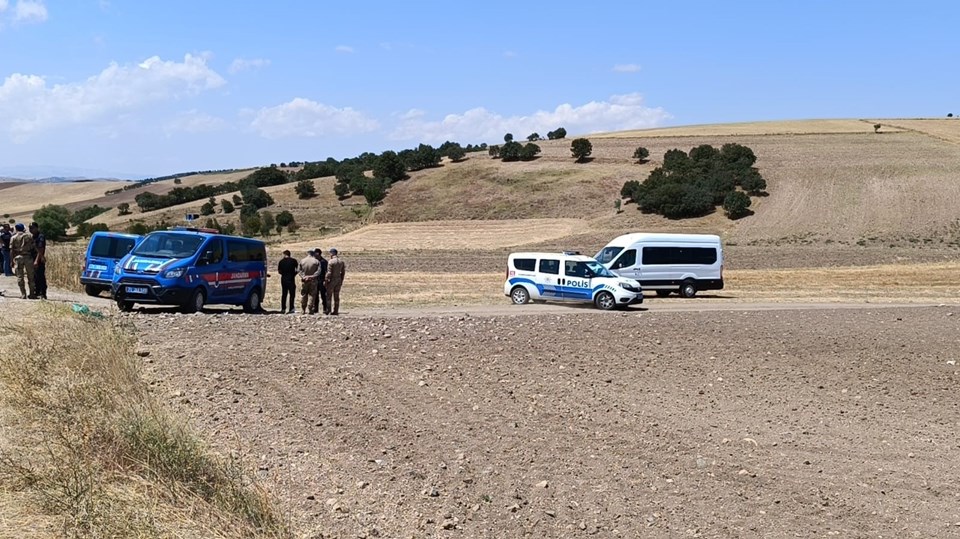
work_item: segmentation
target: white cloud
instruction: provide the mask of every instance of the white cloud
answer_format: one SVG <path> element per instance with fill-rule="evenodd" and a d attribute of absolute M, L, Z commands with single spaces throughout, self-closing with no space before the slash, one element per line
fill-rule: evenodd
<path fill-rule="evenodd" d="M 339 45 L 335 47 L 335 52 L 342 53 L 354 53 L 355 51 L 353 47 L 345 45 Z"/>
<path fill-rule="evenodd" d="M 231 74 L 249 70 L 258 70 L 267 67 L 271 64 L 271 60 L 257 58 L 253 59 L 235 58 L 228 69 Z"/>
<path fill-rule="evenodd" d="M 637 64 L 617 64 L 611 69 L 615 72 L 628 73 L 633 73 L 641 71 L 641 66 Z"/>
<path fill-rule="evenodd" d="M 202 133 L 218 131 L 227 128 L 228 124 L 224 119 L 193 109 L 178 114 L 164 125 L 164 130 L 168 136 L 176 132 L 197 133 Z"/>
<path fill-rule="evenodd" d="M 437 143 L 447 140 L 474 141 L 500 141 L 505 133 L 510 132 L 521 138 L 535 132 L 543 136 L 548 132 L 562 126 L 571 134 L 581 134 L 638 129 L 655 127 L 671 117 L 663 108 L 651 108 L 644 105 L 642 96 L 637 93 L 613 96 L 607 101 L 594 101 L 578 106 L 563 104 L 550 111 L 539 111 L 523 116 L 504 116 L 479 107 L 460 114 L 450 114 L 439 121 L 427 121 L 420 115 L 405 114 L 400 116 L 400 125 L 392 132 L 391 137 L 396 140 Z"/>
<path fill-rule="evenodd" d="M 349 135 L 372 132 L 379 128 L 379 122 L 351 108 L 337 108 L 303 98 L 296 98 L 286 103 L 272 107 L 266 107 L 254 112 L 255 116 L 250 125 L 252 129 L 264 137 L 272 139 L 288 137 L 320 137 L 330 135 Z"/>
<path fill-rule="evenodd" d="M 16 73 L 8 76 L 0 87 L 0 117 L 4 118 L 0 128 L 16 141 L 22 141 L 35 134 L 62 126 L 88 123 L 136 109 L 150 103 L 172 99 L 219 87 L 225 83 L 223 78 L 207 66 L 203 58 L 187 54 L 182 62 L 166 61 L 154 56 L 137 65 L 120 65 L 113 63 L 101 72 L 82 81 L 49 86 L 42 76 Z"/>
<path fill-rule="evenodd" d="M 508 50 L 503 53 L 503 56 L 507 58 L 514 58 L 518 56 L 518 53 L 514 51 Z"/>
<path fill-rule="evenodd" d="M 14 15 L 14 22 L 21 23 L 37 23 L 46 21 L 48 17 L 47 8 L 41 0 L 18 0 L 15 6 Z"/>
<path fill-rule="evenodd" d="M 8 9 L 9 5 L 8 0 L 0 0 L 0 13 L 4 12 Z"/>

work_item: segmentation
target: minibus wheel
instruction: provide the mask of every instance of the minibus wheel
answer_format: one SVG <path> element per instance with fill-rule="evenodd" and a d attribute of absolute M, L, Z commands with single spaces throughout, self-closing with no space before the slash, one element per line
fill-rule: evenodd
<path fill-rule="evenodd" d="M 693 298 L 697 291 L 695 283 L 692 281 L 685 281 L 681 286 L 679 291 L 681 296 L 685 298 Z"/>
<path fill-rule="evenodd" d="M 205 302 L 205 298 L 202 289 L 198 288 L 193 293 L 187 303 L 183 304 L 182 311 L 183 313 L 187 314 L 199 312 L 203 309 Z"/>
<path fill-rule="evenodd" d="M 515 286 L 511 291 L 511 299 L 514 304 L 520 305 L 528 303 L 530 300 L 530 296 L 528 291 L 522 286 Z"/>
<path fill-rule="evenodd" d="M 247 298 L 243 306 L 244 312 L 249 313 L 255 313 L 259 311 L 261 307 L 260 291 L 255 287 L 250 293 Z"/>
<path fill-rule="evenodd" d="M 616 301 L 614 297 L 611 293 L 605 291 L 601 291 L 596 297 L 594 302 L 596 307 L 602 310 L 610 310 L 614 309 L 617 305 Z"/>

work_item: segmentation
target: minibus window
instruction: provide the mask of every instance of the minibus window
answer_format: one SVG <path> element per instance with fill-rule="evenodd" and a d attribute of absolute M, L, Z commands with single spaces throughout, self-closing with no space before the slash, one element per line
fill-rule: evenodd
<path fill-rule="evenodd" d="M 613 260 L 623 249 L 622 247 L 606 247 L 600 251 L 594 258 L 603 265 Z"/>
<path fill-rule="evenodd" d="M 634 266 L 636 262 L 636 249 L 629 249 L 624 252 L 614 263 L 611 267 L 611 269 L 617 269 L 628 268 Z"/>

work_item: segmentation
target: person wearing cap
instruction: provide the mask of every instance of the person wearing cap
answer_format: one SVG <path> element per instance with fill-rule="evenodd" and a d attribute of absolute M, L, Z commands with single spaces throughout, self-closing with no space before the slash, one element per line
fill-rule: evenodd
<path fill-rule="evenodd" d="M 322 256 L 322 250 L 316 247 L 314 254 L 320 264 L 320 268 L 317 277 L 317 289 L 313 300 L 313 304 L 316 308 L 320 302 L 322 305 L 324 315 L 330 314 L 327 293 L 325 285 L 325 279 L 329 262 Z M 316 314 L 315 310 L 310 314 Z"/>
<path fill-rule="evenodd" d="M 325 285 L 328 297 L 328 304 L 331 315 L 339 315 L 340 293 L 345 275 L 345 265 L 338 255 L 338 250 L 334 248 L 329 249 L 330 255 L 325 281 Z"/>
<path fill-rule="evenodd" d="M 34 245 L 34 250 L 32 254 L 34 258 L 34 278 L 36 294 L 40 299 L 47 299 L 46 260 L 45 256 L 46 248 L 46 240 L 44 235 L 40 231 L 39 226 L 36 222 L 32 222 L 29 227 L 29 233 L 33 237 Z"/>
<path fill-rule="evenodd" d="M 16 276 L 22 299 L 37 299 L 34 278 L 34 258 L 33 253 L 35 249 L 33 236 L 27 233 L 22 223 L 15 224 L 15 232 L 11 239 L 11 254 L 14 259 Z"/>
<path fill-rule="evenodd" d="M 278 273 L 280 274 L 281 292 L 281 313 L 295 313 L 296 278 L 300 267 L 298 261 L 292 257 L 290 250 L 283 250 L 283 257 L 278 264 Z M 288 304 L 287 299 L 289 296 L 289 311 L 286 307 Z"/>
<path fill-rule="evenodd" d="M 304 258 L 300 260 L 299 265 L 300 269 L 299 274 L 301 278 L 301 308 L 302 314 L 307 314 L 308 302 L 311 315 L 316 312 L 316 293 L 318 281 L 317 277 L 320 267 L 319 260 L 316 258 L 314 250 L 310 250 Z"/>

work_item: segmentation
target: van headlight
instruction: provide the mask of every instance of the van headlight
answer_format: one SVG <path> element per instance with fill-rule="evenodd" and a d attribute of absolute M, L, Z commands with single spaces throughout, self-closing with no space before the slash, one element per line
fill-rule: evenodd
<path fill-rule="evenodd" d="M 621 282 L 620 287 L 628 291 L 633 292 L 641 292 L 641 291 L 640 287 L 636 286 L 633 285 L 629 283 L 625 283 Z"/>
<path fill-rule="evenodd" d="M 170 279 L 176 279 L 181 277 L 184 273 L 185 269 L 183 268 L 177 268 L 167 271 L 164 275 L 164 277 Z"/>

